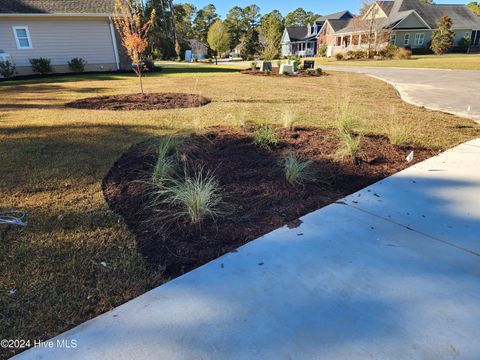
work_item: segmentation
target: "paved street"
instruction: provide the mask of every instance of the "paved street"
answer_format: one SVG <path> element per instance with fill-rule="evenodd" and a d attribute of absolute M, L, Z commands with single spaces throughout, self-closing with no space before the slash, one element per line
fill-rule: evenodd
<path fill-rule="evenodd" d="M 184 360 L 203 359 L 258 360 L 301 359 L 349 360 L 428 359 L 480 359 L 480 140 L 475 140 L 423 162 L 302 218 L 303 223 L 297 228 L 281 228 L 196 270 L 151 291 L 54 339 L 53 348 L 38 348 L 19 355 L 16 359 L 153 359 Z M 77 347 L 68 349 L 57 344 L 71 344 L 74 339 Z"/>
<path fill-rule="evenodd" d="M 369 67 L 341 66 L 322 66 L 325 70 L 344 71 L 368 74 L 391 83 L 397 89 L 401 96 L 405 101 L 418 106 L 423 106 L 430 109 L 442 111 L 473 119 L 480 123 L 480 71 L 450 70 L 415 69 L 391 68 Z"/>

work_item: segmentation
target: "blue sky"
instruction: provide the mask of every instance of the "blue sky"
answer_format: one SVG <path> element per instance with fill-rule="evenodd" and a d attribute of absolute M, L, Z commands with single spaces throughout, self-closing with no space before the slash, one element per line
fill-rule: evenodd
<path fill-rule="evenodd" d="M 296 8 L 300 7 L 323 15 L 347 9 L 357 12 L 362 2 L 361 0 L 305 0 L 301 1 L 283 0 L 184 0 L 175 2 L 189 2 L 200 8 L 212 2 L 217 8 L 217 12 L 223 17 L 228 11 L 232 7 L 237 5 L 243 7 L 248 5 L 254 3 L 260 7 L 263 13 L 267 13 L 274 9 L 278 9 L 285 15 Z M 443 4 L 447 3 L 454 4 L 464 4 L 466 0 L 436 0 L 436 3 Z"/>

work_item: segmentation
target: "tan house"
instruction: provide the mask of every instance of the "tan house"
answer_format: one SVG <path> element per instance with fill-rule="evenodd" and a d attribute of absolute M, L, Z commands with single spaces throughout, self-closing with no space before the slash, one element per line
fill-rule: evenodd
<path fill-rule="evenodd" d="M 0 61 L 8 60 L 15 63 L 18 75 L 31 74 L 31 69 L 29 59 L 42 57 L 50 59 L 55 72 L 61 73 L 69 71 L 68 62 L 73 58 L 79 57 L 86 61 L 86 71 L 111 71 L 118 70 L 122 67 L 120 46 L 112 20 L 114 0 L 0 0 Z"/>
<path fill-rule="evenodd" d="M 317 37 L 319 45 L 328 45 L 327 55 L 331 56 L 338 52 L 364 49 L 367 43 L 380 47 L 390 44 L 414 49 L 419 48 L 428 48 L 431 41 L 433 32 L 436 28 L 439 20 L 443 15 L 451 18 L 453 23 L 452 29 L 455 33 L 455 46 L 463 39 L 467 39 L 470 44 L 470 51 L 480 51 L 480 17 L 476 16 L 466 5 L 441 5 L 424 3 L 419 0 L 395 0 L 393 1 L 376 1 L 362 17 L 356 17 L 346 20 L 340 20 L 328 19 L 320 30 Z"/>

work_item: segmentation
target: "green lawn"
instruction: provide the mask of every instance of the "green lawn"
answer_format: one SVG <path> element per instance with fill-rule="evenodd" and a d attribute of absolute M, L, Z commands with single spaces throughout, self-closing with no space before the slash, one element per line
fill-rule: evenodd
<path fill-rule="evenodd" d="M 447 54 L 442 56 L 430 55 L 417 55 L 407 60 L 358 60 L 338 61 L 334 58 L 314 58 L 317 64 L 323 65 L 354 66 L 367 66 L 390 67 L 419 68 L 449 69 L 456 70 L 480 70 L 480 54 L 472 54 L 468 55 L 462 54 Z"/>
<path fill-rule="evenodd" d="M 360 74 L 334 73 L 318 78 L 257 77 L 240 74 L 235 69 L 210 66 L 168 66 L 163 72 L 148 75 L 143 83 L 147 92 L 176 92 L 197 93 L 212 99 L 212 103 L 202 108 L 158 111 L 138 111 L 120 112 L 71 109 L 64 106 L 66 102 L 90 96 L 138 92 L 138 84 L 135 76 L 114 74 L 69 76 L 1 83 L 0 91 L 0 209 L 24 209 L 28 215 L 28 228 L 0 228 L 0 334 L 7 339 L 47 339 L 129 300 L 166 281 L 160 269 L 149 269 L 135 247 L 135 239 L 130 235 L 121 219 L 111 212 L 105 202 L 101 188 L 102 179 L 119 156 L 133 144 L 149 137 L 218 125 L 239 126 L 244 120 L 259 123 L 281 124 L 282 113 L 293 110 L 303 126 L 334 127 L 340 102 L 348 100 L 351 105 L 351 112 L 362 121 L 364 132 L 388 135 L 392 123 L 407 128 L 410 141 L 429 148 L 446 149 L 480 135 L 480 127 L 469 120 L 412 106 L 401 101 L 392 87 L 382 82 Z"/>

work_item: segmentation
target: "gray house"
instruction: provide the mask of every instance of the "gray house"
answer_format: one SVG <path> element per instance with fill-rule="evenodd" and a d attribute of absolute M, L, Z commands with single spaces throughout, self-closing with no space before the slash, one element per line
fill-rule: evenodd
<path fill-rule="evenodd" d="M 9 60 L 15 64 L 19 75 L 31 74 L 31 69 L 29 59 L 42 57 L 51 59 L 55 72 L 69 72 L 67 62 L 78 56 L 87 62 L 86 71 L 106 71 L 119 70 L 122 65 L 122 49 L 112 21 L 112 16 L 115 0 L 0 0 L 0 61 Z"/>
<path fill-rule="evenodd" d="M 287 27 L 284 31 L 281 41 L 281 56 L 288 56 L 295 55 L 304 56 L 313 56 L 317 54 L 317 37 L 318 33 L 324 24 L 326 20 L 343 20 L 352 19 L 353 15 L 348 11 L 343 11 L 317 18 L 313 24 L 308 24 L 307 26 L 297 27 Z"/>
<path fill-rule="evenodd" d="M 455 5 L 433 4 L 424 3 L 419 0 L 395 0 L 393 1 L 376 1 L 363 16 L 350 19 L 346 21 L 337 21 L 328 19 L 318 33 L 318 44 L 330 46 L 327 54 L 332 55 L 336 53 L 351 50 L 358 50 L 364 48 L 368 33 L 373 29 L 379 46 L 384 46 L 389 43 L 402 47 L 417 48 L 427 48 L 431 40 L 433 32 L 437 27 L 437 23 L 442 16 L 447 16 L 451 18 L 453 23 L 452 29 L 455 33 L 455 46 L 461 39 L 467 39 L 470 44 L 470 51 L 480 51 L 480 17 L 476 16 L 466 5 Z"/>

